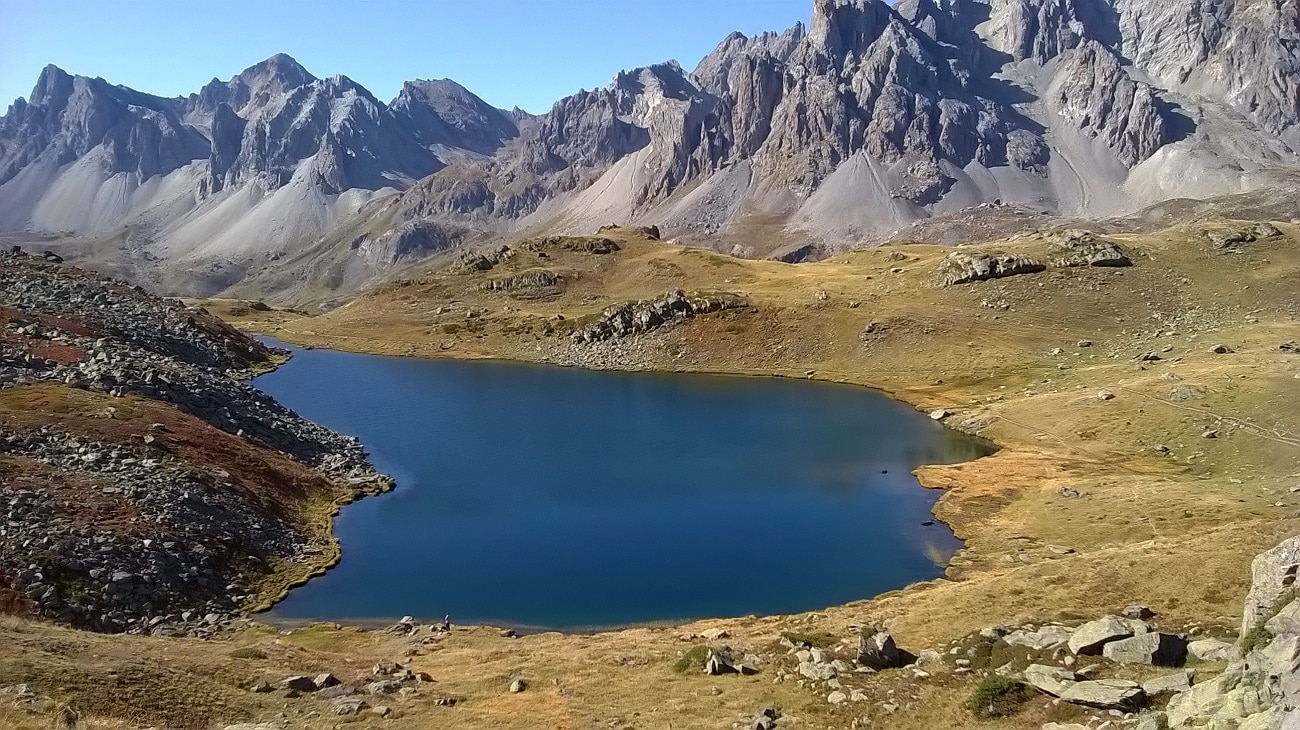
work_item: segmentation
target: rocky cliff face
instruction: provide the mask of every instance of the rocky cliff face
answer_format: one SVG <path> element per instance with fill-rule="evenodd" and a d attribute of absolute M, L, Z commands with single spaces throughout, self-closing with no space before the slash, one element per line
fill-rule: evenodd
<path fill-rule="evenodd" d="M 840 248 L 846 240 L 877 238 L 909 222 L 994 201 L 1070 215 L 1110 215 L 1175 197 L 1203 197 L 1294 183 L 1300 139 L 1300 13 L 1295 4 L 1249 0 L 929 0 L 815 0 L 810 23 L 752 37 L 732 33 L 689 73 L 674 61 L 616 74 L 608 87 L 571 95 L 540 116 L 496 110 L 450 80 L 411 82 L 386 106 L 346 77 L 316 78 L 287 56 L 276 56 L 184 99 L 161 99 L 47 68 L 29 101 L 18 101 L 0 122 L 0 227 L 107 233 L 131 223 L 134 236 L 195 268 L 239 254 L 234 270 L 252 273 L 304 247 L 345 246 L 352 238 L 330 235 L 338 227 L 367 228 L 372 240 L 398 225 L 454 226 L 491 234 L 538 226 L 584 232 L 608 222 L 659 223 L 672 235 L 703 237 L 723 233 L 753 212 L 783 222 L 790 232 Z M 208 273 L 204 290 L 227 287 L 238 274 Z"/>
<path fill-rule="evenodd" d="M 95 151 L 99 151 L 103 164 L 110 173 L 134 173 L 143 178 L 165 175 L 205 154 L 205 141 L 197 131 L 182 122 L 172 101 L 113 86 L 102 80 L 71 76 L 55 66 L 47 66 L 41 74 L 29 100 L 18 99 L 0 121 L 0 185 L 8 182 L 43 155 L 48 155 L 58 166 L 71 163 Z"/>

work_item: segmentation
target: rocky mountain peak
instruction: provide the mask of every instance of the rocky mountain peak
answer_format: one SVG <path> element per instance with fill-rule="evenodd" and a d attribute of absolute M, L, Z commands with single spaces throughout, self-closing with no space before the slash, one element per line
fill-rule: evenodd
<path fill-rule="evenodd" d="M 421 144 L 427 147 L 438 145 L 465 149 L 484 154 L 490 154 L 509 140 L 519 135 L 515 115 L 493 107 L 459 84 L 449 79 L 407 81 L 396 98 L 389 106 L 390 111 L 403 122 Z"/>
<path fill-rule="evenodd" d="M 61 68 L 53 64 L 48 64 L 41 71 L 34 88 L 29 98 L 29 104 L 48 105 L 53 99 L 60 98 L 66 99 L 72 92 L 73 86 L 73 77 Z"/>
<path fill-rule="evenodd" d="M 807 38 L 812 47 L 836 59 L 841 59 L 870 45 L 884 30 L 896 16 L 891 6 L 882 0 L 815 0 L 813 14 Z"/>
<path fill-rule="evenodd" d="M 278 53 L 265 60 L 249 67 L 236 77 L 252 88 L 274 86 L 281 92 L 307 84 L 318 79 L 288 54 Z"/>
<path fill-rule="evenodd" d="M 996 48 L 1010 55 L 1016 60 L 1033 60 L 1041 64 L 1080 45 L 1085 40 L 1090 39 L 1112 48 L 1119 43 L 1116 9 L 1107 0 L 993 0 L 990 4 L 990 42 Z"/>

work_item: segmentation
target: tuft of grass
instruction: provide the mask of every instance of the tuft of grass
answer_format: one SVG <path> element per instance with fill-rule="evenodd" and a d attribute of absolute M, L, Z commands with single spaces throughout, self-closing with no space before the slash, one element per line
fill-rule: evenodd
<path fill-rule="evenodd" d="M 1028 688 L 1016 681 L 998 674 L 990 674 L 981 681 L 968 701 L 968 708 L 978 718 L 993 718 L 1008 717 L 1015 714 L 1031 696 Z"/>
<path fill-rule="evenodd" d="M 237 659 L 249 659 L 264 660 L 268 658 L 267 654 L 261 650 L 255 647 L 241 647 L 229 652 L 229 657 Z"/>
<path fill-rule="evenodd" d="M 702 672 L 710 650 L 708 646 L 699 645 L 692 648 L 683 654 L 673 665 L 673 670 L 678 673 L 686 673 L 690 671 Z"/>
<path fill-rule="evenodd" d="M 825 631 L 819 631 L 815 632 L 783 632 L 782 637 L 797 645 L 804 645 L 824 649 L 834 645 L 839 641 L 835 635 Z"/>

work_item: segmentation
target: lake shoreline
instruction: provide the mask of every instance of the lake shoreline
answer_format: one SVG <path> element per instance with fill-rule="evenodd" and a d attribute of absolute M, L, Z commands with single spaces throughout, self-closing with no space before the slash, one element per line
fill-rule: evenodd
<path fill-rule="evenodd" d="M 761 377 L 772 377 L 786 381 L 798 380 L 813 381 L 820 385 L 853 386 L 855 390 L 863 388 L 911 410 L 912 406 L 884 390 L 848 380 L 787 373 L 768 373 L 720 368 L 675 368 L 585 368 L 552 362 L 500 357 L 416 357 L 396 355 L 402 360 L 411 360 L 449 363 L 488 360 L 506 366 L 519 366 L 627 374 L 704 375 L 725 378 L 751 379 Z M 527 625 L 523 622 L 470 622 L 501 629 L 511 629 L 520 634 L 543 633 L 557 631 L 572 635 L 586 635 L 652 627 L 667 628 L 683 626 L 702 621 L 723 619 L 731 614 L 719 614 L 713 619 L 662 619 L 601 624 L 557 629 Z M 390 622 L 384 618 L 368 619 L 348 619 L 322 616 L 310 618 L 276 616 L 269 612 L 288 595 L 290 589 L 302 586 L 306 579 L 279 591 L 272 601 L 260 604 L 256 618 L 277 626 L 303 626 L 320 620 L 355 626 L 371 626 L 390 625 L 399 617 L 395 611 Z M 309 580 L 325 574 L 337 565 L 345 548 L 339 540 L 336 525 L 339 509 L 317 524 L 318 528 L 328 529 L 339 549 L 312 564 Z M 286 346 L 291 349 L 291 357 L 300 357 L 299 347 L 305 351 L 336 348 L 318 348 L 290 339 L 266 342 L 273 346 Z M 960 438 L 974 447 L 994 452 L 998 446 L 976 435 L 958 431 Z M 925 489 L 934 489 L 935 485 L 919 477 L 929 465 L 923 464 L 910 472 L 917 485 Z M 946 522 L 940 520 L 932 507 L 927 507 L 927 521 L 921 524 L 938 524 L 948 533 L 954 532 Z M 907 589 L 916 581 L 851 600 L 857 602 Z M 919 580 L 924 583 L 943 578 L 952 552 L 948 550 L 941 563 L 935 563 L 940 572 L 933 578 Z M 391 353 L 376 353 L 353 349 L 338 349 L 336 352 L 394 357 Z M 790 611 L 782 611 L 768 616 L 790 616 Z"/>

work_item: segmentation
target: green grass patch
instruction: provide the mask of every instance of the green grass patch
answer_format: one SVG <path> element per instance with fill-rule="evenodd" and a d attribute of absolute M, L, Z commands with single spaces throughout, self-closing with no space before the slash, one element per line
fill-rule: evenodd
<path fill-rule="evenodd" d="M 781 636 L 796 645 L 802 645 L 825 649 L 839 642 L 838 638 L 833 634 L 823 631 L 816 632 L 784 632 Z"/>
<path fill-rule="evenodd" d="M 229 657 L 237 659 L 247 659 L 264 660 L 268 658 L 267 654 L 261 650 L 255 647 L 241 647 L 229 652 Z"/>
<path fill-rule="evenodd" d="M 673 670 L 678 673 L 686 673 L 690 671 L 702 672 L 708 657 L 710 650 L 709 646 L 696 646 L 684 653 L 673 665 Z"/>
<path fill-rule="evenodd" d="M 976 688 L 968 702 L 968 707 L 975 716 L 982 718 L 995 718 L 1008 717 L 1018 712 L 1031 696 L 1029 689 L 1016 681 L 998 674 L 990 674 L 984 678 Z"/>

